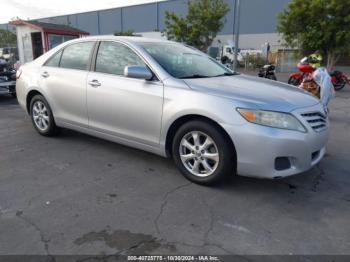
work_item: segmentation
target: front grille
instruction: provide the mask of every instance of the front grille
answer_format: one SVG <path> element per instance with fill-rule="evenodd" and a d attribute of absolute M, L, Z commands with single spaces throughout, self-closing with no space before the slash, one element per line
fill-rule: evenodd
<path fill-rule="evenodd" d="M 303 118 L 307 121 L 314 131 L 319 132 L 327 128 L 327 117 L 323 114 L 319 112 L 308 112 L 310 113 L 305 113 L 301 114 Z"/>

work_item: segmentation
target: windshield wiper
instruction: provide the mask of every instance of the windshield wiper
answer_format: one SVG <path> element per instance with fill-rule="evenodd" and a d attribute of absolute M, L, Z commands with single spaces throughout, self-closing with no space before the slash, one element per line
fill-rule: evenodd
<path fill-rule="evenodd" d="M 180 77 L 178 78 L 183 79 L 198 78 L 207 78 L 212 76 L 201 75 L 199 74 L 194 74 L 192 75 Z"/>
<path fill-rule="evenodd" d="M 227 72 L 222 74 L 211 76 L 205 75 L 195 74 L 187 76 L 179 77 L 180 79 L 184 79 L 199 78 L 208 78 L 213 77 L 228 76 L 237 75 L 239 74 L 235 72 L 233 73 Z"/>
<path fill-rule="evenodd" d="M 238 75 L 238 73 L 234 72 L 235 73 L 226 72 L 225 73 L 217 75 L 213 76 L 215 77 L 226 76 Z"/>

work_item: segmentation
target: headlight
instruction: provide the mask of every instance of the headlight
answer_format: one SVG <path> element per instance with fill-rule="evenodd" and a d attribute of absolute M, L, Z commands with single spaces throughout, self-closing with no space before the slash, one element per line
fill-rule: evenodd
<path fill-rule="evenodd" d="M 237 108 L 237 111 L 249 122 L 261 125 L 277 128 L 293 130 L 302 132 L 306 132 L 305 127 L 301 124 L 299 120 L 292 115 L 288 113 L 286 113 L 271 111 L 257 110 L 249 109 Z"/>

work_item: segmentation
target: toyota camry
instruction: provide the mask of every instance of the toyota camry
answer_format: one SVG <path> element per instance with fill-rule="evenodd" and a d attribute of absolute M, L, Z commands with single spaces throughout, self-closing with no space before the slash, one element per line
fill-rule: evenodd
<path fill-rule="evenodd" d="M 34 126 L 38 133 L 45 136 L 55 135 L 60 128 L 68 128 L 166 157 L 172 157 L 176 165 L 186 178 L 199 184 L 211 184 L 221 180 L 225 177 L 236 174 L 262 178 L 281 178 L 306 171 L 319 162 L 324 155 L 329 131 L 327 116 L 318 99 L 305 92 L 287 84 L 239 74 L 227 68 L 205 54 L 191 47 L 176 42 L 135 37 L 96 36 L 78 39 L 66 42 L 51 50 L 35 60 L 22 66 L 18 71 L 16 89 L 19 103 L 30 116 Z"/>

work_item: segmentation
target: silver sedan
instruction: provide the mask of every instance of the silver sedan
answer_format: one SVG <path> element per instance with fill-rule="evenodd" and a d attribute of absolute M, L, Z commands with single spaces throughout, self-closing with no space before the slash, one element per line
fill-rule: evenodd
<path fill-rule="evenodd" d="M 68 128 L 168 157 L 172 157 L 180 171 L 190 180 L 202 184 L 210 184 L 222 180 L 225 176 L 236 174 L 264 178 L 280 178 L 303 172 L 309 169 L 321 160 L 325 153 L 325 147 L 328 137 L 328 119 L 318 99 L 301 90 L 283 83 L 241 75 L 226 68 L 205 54 L 193 48 L 174 42 L 136 37 L 97 36 L 73 40 L 62 44 L 30 63 L 23 65 L 17 73 L 17 96 L 20 104 L 30 115 L 35 128 L 41 135 L 48 136 L 56 135 L 59 128 Z"/>

